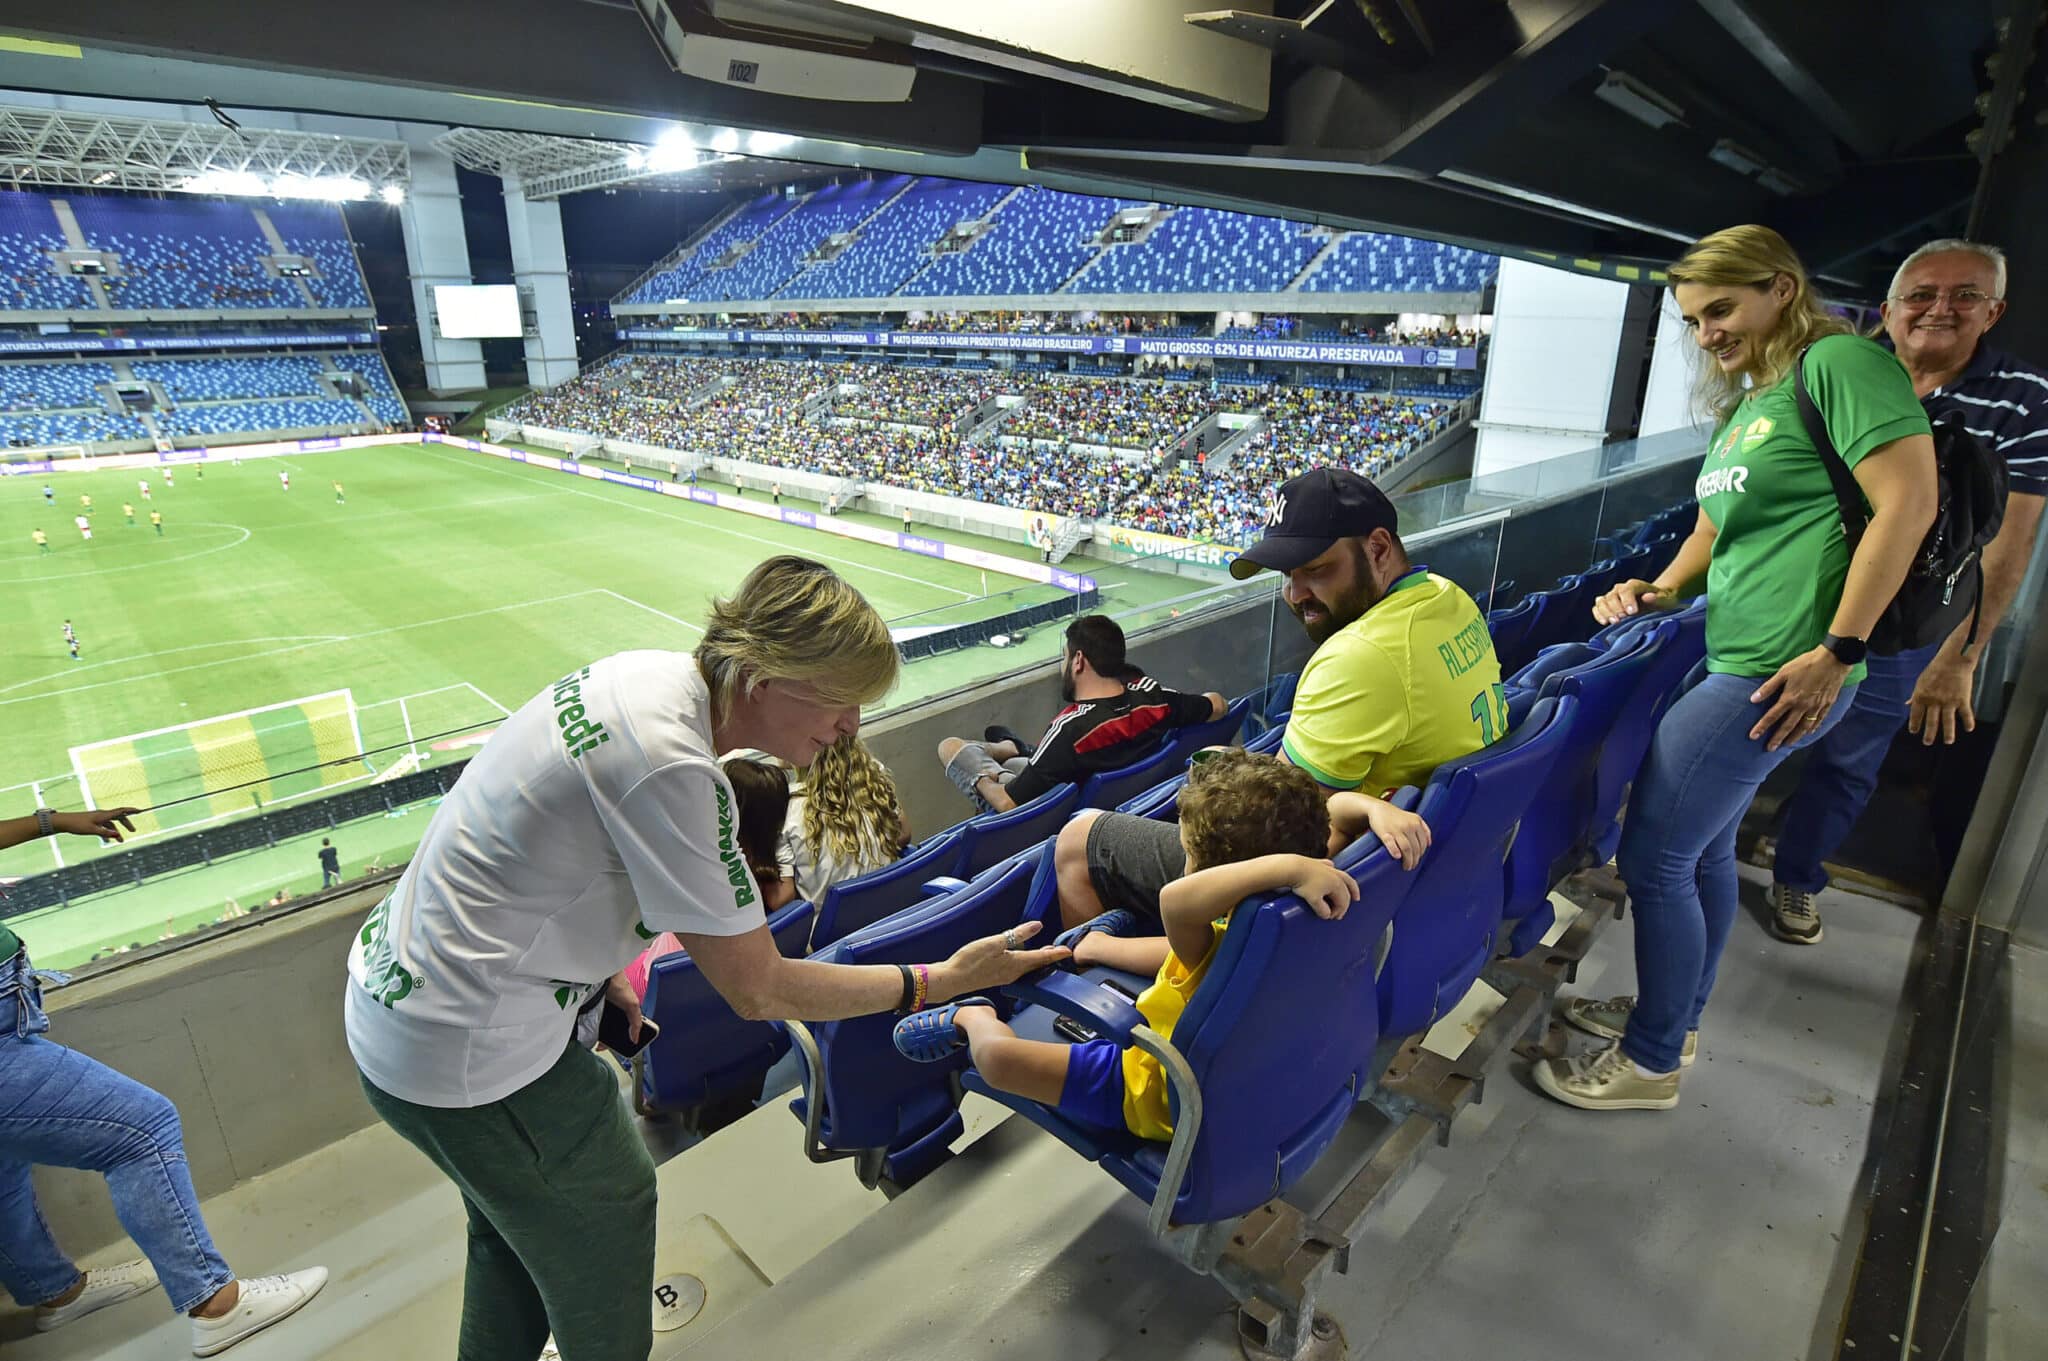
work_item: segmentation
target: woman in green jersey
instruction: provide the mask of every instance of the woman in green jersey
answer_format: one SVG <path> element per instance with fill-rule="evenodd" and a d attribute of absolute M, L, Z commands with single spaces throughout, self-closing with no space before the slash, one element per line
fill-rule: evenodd
<path fill-rule="evenodd" d="M 1545 1092 L 1584 1109 L 1667 1109 L 1678 1105 L 1679 1069 L 1695 1057 L 1698 1027 L 1738 905 L 1734 845 L 1739 820 L 1768 773 L 1792 752 L 1820 738 L 1845 710 L 1864 671 L 1865 640 L 1904 579 L 1936 512 L 1935 457 L 1929 422 L 1898 359 L 1823 310 L 1790 246 L 1768 227 L 1740 225 L 1699 240 L 1669 272 L 1677 305 L 1705 360 L 1696 395 L 1717 426 L 1696 485 L 1699 513 L 1695 530 L 1657 580 L 1622 582 L 1594 606 L 1602 624 L 1674 605 L 1704 579 L 1708 594 L 1707 661 L 1661 722 L 1632 792 L 1617 863 L 1634 909 L 1639 997 L 1569 1003 L 1567 1021 L 1613 1042 L 1585 1056 L 1540 1062 L 1534 1075 Z M 1799 415 L 1794 367 L 1803 369 L 1830 436 L 1873 511 L 1867 530 L 1851 552 L 1827 470 Z"/>

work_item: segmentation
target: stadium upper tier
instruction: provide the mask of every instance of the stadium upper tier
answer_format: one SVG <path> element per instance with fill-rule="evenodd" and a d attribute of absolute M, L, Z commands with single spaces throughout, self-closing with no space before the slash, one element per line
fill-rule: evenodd
<path fill-rule="evenodd" d="M 272 310 L 291 314 L 334 309 L 369 310 L 370 297 L 338 207 L 309 203 L 277 203 L 74 193 L 65 195 L 0 191 L 0 311 L 175 311 Z M 86 277 L 71 272 L 64 253 L 72 259 L 99 259 L 98 295 Z M 301 261 L 311 261 L 311 273 L 298 273 Z"/>
<path fill-rule="evenodd" d="M 802 197 L 769 194 L 729 213 L 616 300 L 615 306 L 901 298 L 1154 295 L 1271 293 L 1470 294 L 1481 290 L 1496 269 L 1496 257 L 1469 249 L 1376 233 L 1332 231 L 1278 218 L 1009 186 L 901 176 L 830 185 Z"/>
<path fill-rule="evenodd" d="M 552 391 L 533 394 L 504 412 L 505 419 L 539 427 L 846 477 L 1060 515 L 1083 515 L 1176 535 L 1238 541 L 1262 522 L 1274 484 L 1309 466 L 1338 463 L 1371 475 L 1383 472 L 1447 425 L 1455 409 L 1450 401 L 1316 388 L 1210 389 L 1208 385 L 1009 371 L 971 371 L 808 361 L 707 359 L 631 354 L 619 356 Z M 1220 412 L 1241 413 L 1257 428 L 1227 457 L 1228 437 L 1218 440 L 1207 466 L 1153 456 L 1114 456 L 1084 445 L 1164 451 Z M 999 397 L 1006 409 L 999 424 L 959 436 L 961 418 Z M 814 401 L 829 390 L 829 409 Z"/>
<path fill-rule="evenodd" d="M 380 354 L 371 350 L 324 354 L 244 355 L 103 361 L 0 361 L 0 445 L 23 446 L 100 443 L 195 435 L 250 434 L 332 427 L 364 428 L 376 422 L 396 426 L 408 422 L 407 412 Z M 364 391 L 358 400 L 334 381 L 348 374 L 360 376 Z M 131 412 L 127 398 L 148 398 Z"/>

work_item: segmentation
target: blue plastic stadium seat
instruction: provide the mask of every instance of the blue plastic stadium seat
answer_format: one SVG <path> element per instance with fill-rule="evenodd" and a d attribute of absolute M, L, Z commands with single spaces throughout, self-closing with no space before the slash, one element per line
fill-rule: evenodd
<path fill-rule="evenodd" d="M 952 874 L 965 878 L 974 877 L 995 864 L 1054 835 L 1080 805 L 1080 786 L 1066 782 L 1009 811 L 985 813 L 957 825 L 958 860 Z"/>
<path fill-rule="evenodd" d="M 680 1112 L 694 1128 L 698 1111 L 737 1099 L 758 1097 L 766 1074 L 789 1048 L 788 1034 L 770 1022 L 742 1020 L 709 983 L 687 953 L 679 951 L 656 960 L 650 969 L 644 1011 L 662 1030 L 635 1058 L 637 1102 L 643 1113 Z M 768 926 L 782 955 L 801 958 L 812 927 L 813 905 L 801 902 L 787 905 L 769 919 Z"/>
<path fill-rule="evenodd" d="M 1503 675 L 1512 675 L 1533 659 L 1536 650 L 1528 645 L 1529 636 L 1548 598 L 1546 592 L 1534 592 L 1513 607 L 1487 616 L 1487 623 Z"/>
<path fill-rule="evenodd" d="M 1517 826 L 1565 745 L 1578 700 L 1567 697 L 1539 700 L 1521 726 L 1486 749 L 1440 766 L 1415 803 L 1415 810 L 1432 829 L 1432 846 L 1415 871 L 1394 922 L 1393 943 L 1379 978 L 1380 1030 L 1390 1041 L 1421 1033 L 1459 1002 L 1493 954 L 1506 904 L 1506 860 Z M 1338 858 L 1339 867 L 1349 868 L 1353 857 L 1349 850 Z"/>
<path fill-rule="evenodd" d="M 858 877 L 831 885 L 819 898 L 810 946 L 817 951 L 853 932 L 924 899 L 926 881 L 953 875 L 958 867 L 961 837 L 956 827 L 913 847 L 895 862 Z"/>
<path fill-rule="evenodd" d="M 1279 751 L 1285 736 L 1286 727 L 1284 714 L 1281 721 L 1245 743 L 1246 750 L 1270 754 Z"/>
<path fill-rule="evenodd" d="M 909 1186 L 944 1159 L 951 1142 L 963 1131 L 951 1082 L 967 1059 L 964 1048 L 952 1061 L 928 1064 L 907 1060 L 895 1050 L 892 1035 L 897 1016 L 887 1012 L 809 1026 L 787 1026 L 804 1057 L 803 1093 L 790 1107 L 807 1128 L 806 1149 L 813 1158 L 863 1155 L 862 1179 L 871 1185 L 882 1176 L 901 1186 Z M 945 958 L 970 941 L 1004 931 L 1029 917 L 1033 893 L 1051 894 L 1053 880 L 1038 872 L 1051 861 L 1049 845 L 1037 854 L 1004 861 L 961 889 L 854 932 L 813 956 L 821 961 L 842 964 L 916 963 Z"/>
<path fill-rule="evenodd" d="M 1173 734 L 1173 744 L 1184 760 L 1195 752 L 1207 747 L 1229 745 L 1234 742 L 1251 708 L 1250 697 L 1242 697 L 1228 705 L 1224 714 L 1219 718 L 1181 728 Z"/>
<path fill-rule="evenodd" d="M 1409 876 L 1369 838 L 1354 863 L 1362 897 L 1339 921 L 1320 920 L 1292 895 L 1260 895 L 1239 906 L 1168 1043 L 1181 1063 L 1170 1064 L 1175 1135 L 1171 1144 L 1142 1140 L 1125 1130 L 1084 1125 L 1046 1106 L 991 1089 L 970 1069 L 963 1084 L 1025 1114 L 1152 1206 L 1151 1229 L 1234 1219 L 1285 1193 L 1315 1164 L 1372 1082 L 1378 1030 L 1372 973 L 1385 933 L 1409 886 Z M 1125 1047 L 1139 1042 L 1134 1032 L 1143 1021 L 1130 999 L 1086 976 L 1055 972 L 1004 990 L 1024 1004 L 1011 1021 L 1021 1035 L 1054 1041 L 1053 1017 L 1064 1014 Z"/>
<path fill-rule="evenodd" d="M 1172 776 L 1186 766 L 1186 758 L 1174 742 L 1169 741 L 1156 751 L 1123 767 L 1091 775 L 1082 783 L 1078 804 L 1080 808 L 1112 809 L 1131 797 Z"/>

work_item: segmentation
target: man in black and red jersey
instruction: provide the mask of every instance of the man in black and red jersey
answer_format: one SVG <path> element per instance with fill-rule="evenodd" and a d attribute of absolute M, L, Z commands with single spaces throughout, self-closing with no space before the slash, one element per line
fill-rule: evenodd
<path fill-rule="evenodd" d="M 1122 628 L 1104 615 L 1078 617 L 1066 630 L 1061 661 L 1063 707 L 1054 717 L 1034 750 L 1026 751 L 1014 740 L 992 741 L 946 738 L 937 748 L 949 780 L 986 810 L 1003 811 L 1024 804 L 1063 783 L 1080 781 L 1097 772 L 1116 769 L 1157 750 L 1170 730 L 1223 716 L 1227 704 L 1221 693 L 1186 693 L 1163 688 L 1127 661 Z"/>

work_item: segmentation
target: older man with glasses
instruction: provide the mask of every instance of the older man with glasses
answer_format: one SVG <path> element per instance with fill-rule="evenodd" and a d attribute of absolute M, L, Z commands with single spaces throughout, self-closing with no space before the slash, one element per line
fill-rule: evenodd
<path fill-rule="evenodd" d="M 1980 657 L 2025 577 L 2048 488 L 2048 373 L 1989 345 L 1984 338 L 2004 313 L 2007 269 L 2002 251 L 1980 243 L 1945 238 L 1923 245 L 1908 257 L 1896 273 L 1882 309 L 1885 334 L 1934 423 L 1955 422 L 2005 457 L 2008 471 L 2008 497 L 2002 527 L 1984 553 L 1982 615 L 1974 643 L 1966 648 L 1967 622 L 1941 644 L 1888 657 L 1869 656 L 1869 675 L 1838 725 L 1811 748 L 1798 788 L 1787 803 L 1776 851 L 1772 900 L 1774 930 L 1783 940 L 1818 944 L 1823 930 L 1813 899 L 1829 881 L 1822 864 L 1835 853 L 1875 789 L 1882 760 L 1902 722 L 1926 744 L 1951 743 L 1975 726 L 1973 699 Z"/>

